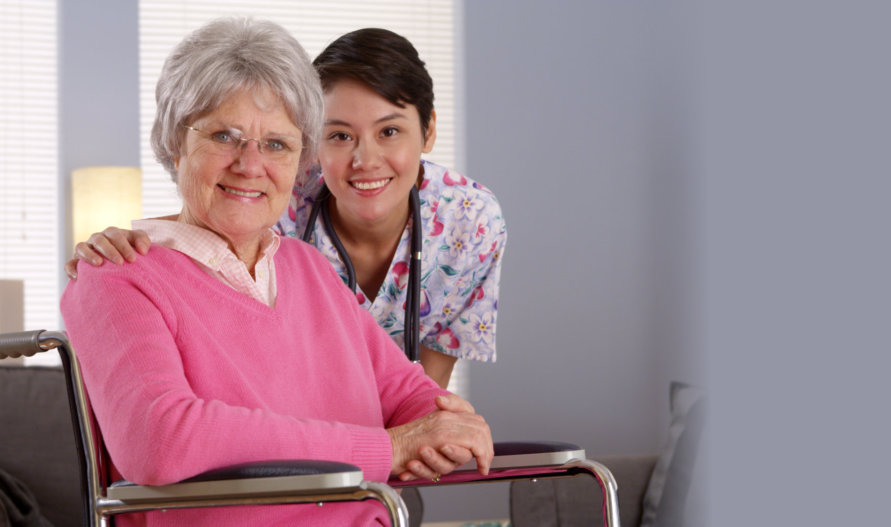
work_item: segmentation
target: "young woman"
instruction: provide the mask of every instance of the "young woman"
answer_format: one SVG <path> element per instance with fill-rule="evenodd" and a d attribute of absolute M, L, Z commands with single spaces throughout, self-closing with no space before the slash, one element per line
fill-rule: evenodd
<path fill-rule="evenodd" d="M 417 221 L 421 234 L 419 323 L 420 360 L 427 374 L 445 388 L 457 358 L 485 361 L 495 361 L 495 329 L 501 257 L 506 239 L 505 223 L 495 196 L 483 186 L 459 174 L 420 158 L 433 149 L 436 133 L 432 80 L 410 41 L 390 31 L 370 28 L 348 33 L 330 44 L 314 61 L 324 89 L 325 119 L 318 166 L 297 180 L 288 210 L 275 227 L 283 235 L 303 238 L 320 250 L 346 282 L 354 281 L 357 300 L 402 347 L 413 231 L 411 196 L 413 187 L 418 195 Z M 144 233 L 111 228 L 78 245 L 75 257 L 101 266 L 102 256 L 118 264 L 146 253 L 150 242 Z M 74 279 L 74 267 L 70 261 L 65 270 Z M 350 266 L 354 272 L 354 280 L 350 280 Z"/>

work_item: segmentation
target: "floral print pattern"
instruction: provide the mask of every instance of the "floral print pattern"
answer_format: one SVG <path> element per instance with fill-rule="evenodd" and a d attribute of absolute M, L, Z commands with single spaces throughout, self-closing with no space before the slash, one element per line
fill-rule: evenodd
<path fill-rule="evenodd" d="M 494 195 L 482 185 L 462 175 L 430 162 L 422 161 L 424 175 L 419 189 L 421 226 L 423 230 L 421 277 L 421 343 L 428 348 L 460 358 L 491 362 L 496 358 L 495 340 L 498 288 L 503 250 L 506 240 L 506 228 L 500 207 Z M 411 228 L 409 222 L 401 238 L 388 274 L 372 303 L 362 291 L 357 291 L 357 301 L 373 315 L 399 346 L 403 346 L 404 320 Z M 276 226 L 280 234 L 301 238 L 313 204 L 313 197 L 320 187 L 322 175 L 316 168 L 308 174 L 305 182 L 295 186 L 289 207 Z M 321 223 L 317 220 L 310 242 L 324 254 L 346 283 L 346 269 Z"/>

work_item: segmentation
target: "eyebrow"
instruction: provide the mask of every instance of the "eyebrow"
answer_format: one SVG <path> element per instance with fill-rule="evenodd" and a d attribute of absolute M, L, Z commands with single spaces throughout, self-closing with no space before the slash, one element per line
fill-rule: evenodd
<path fill-rule="evenodd" d="M 394 112 L 384 116 L 374 121 L 374 124 L 381 124 L 381 123 L 397 119 L 407 119 L 409 117 L 399 112 Z M 349 122 L 337 119 L 331 119 L 325 121 L 324 125 L 327 126 L 335 125 L 336 126 L 352 126 Z"/>
<path fill-rule="evenodd" d="M 244 135 L 245 133 L 243 128 L 237 125 L 232 124 L 228 124 L 221 120 L 209 120 L 207 124 L 202 125 L 201 129 L 209 133 L 212 128 L 222 127 L 230 131 L 234 130 Z M 300 134 L 296 135 L 289 133 L 272 131 L 264 134 L 262 137 L 275 137 L 298 138 L 302 136 Z"/>

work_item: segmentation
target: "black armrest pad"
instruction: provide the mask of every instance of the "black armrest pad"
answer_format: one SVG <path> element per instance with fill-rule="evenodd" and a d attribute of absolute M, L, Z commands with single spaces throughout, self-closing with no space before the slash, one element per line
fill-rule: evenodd
<path fill-rule="evenodd" d="M 579 450 L 582 448 L 572 443 L 546 441 L 525 441 L 521 442 L 498 442 L 494 443 L 494 455 L 499 456 L 544 453 Z"/>

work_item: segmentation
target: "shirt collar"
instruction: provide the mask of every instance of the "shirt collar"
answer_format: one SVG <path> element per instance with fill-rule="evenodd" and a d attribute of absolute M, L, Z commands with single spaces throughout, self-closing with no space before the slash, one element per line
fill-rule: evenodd
<path fill-rule="evenodd" d="M 132 221 L 132 227 L 146 232 L 153 243 L 181 252 L 201 264 L 218 273 L 226 259 L 238 259 L 224 238 L 210 230 L 192 225 L 170 220 L 152 219 L 145 219 Z M 265 257 L 271 260 L 279 248 L 281 238 L 271 229 L 267 229 L 262 235 L 258 263 Z"/>

